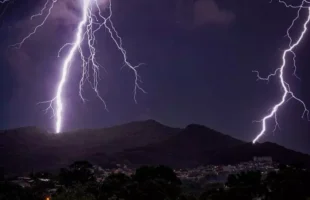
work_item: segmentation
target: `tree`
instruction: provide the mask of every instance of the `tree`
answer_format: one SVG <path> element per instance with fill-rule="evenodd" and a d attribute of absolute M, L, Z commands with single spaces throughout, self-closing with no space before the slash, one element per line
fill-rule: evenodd
<path fill-rule="evenodd" d="M 154 167 L 150 167 L 142 167 L 136 170 L 136 174 L 131 177 L 121 173 L 111 175 L 106 178 L 103 183 L 100 192 L 100 200 L 116 199 L 131 200 L 159 200 L 157 199 L 166 200 L 176 200 L 179 196 L 181 191 L 180 189 L 181 181 L 177 177 L 173 170 L 167 167 L 162 166 Z"/>
<path fill-rule="evenodd" d="M 165 180 L 171 183 L 179 185 L 181 184 L 181 181 L 180 180 L 171 168 L 164 166 L 144 166 L 137 169 L 135 174 L 133 177 L 135 181 L 141 182 L 152 179 L 160 179 Z"/>
<path fill-rule="evenodd" d="M 266 191 L 264 186 L 262 183 L 262 179 L 261 172 L 259 171 L 251 171 L 247 172 L 243 172 L 239 174 L 233 175 L 229 175 L 228 180 L 226 185 L 230 188 L 229 193 L 230 191 L 230 195 L 234 195 L 236 198 L 243 199 L 252 199 L 256 198 L 261 197 L 265 194 Z"/>
<path fill-rule="evenodd" d="M 39 200 L 39 198 L 35 196 L 31 189 L 27 188 L 23 188 L 18 185 L 12 183 L 6 182 L 1 182 L 0 185 L 0 199 L 3 200 L 19 200 L 24 199 L 35 200 Z"/>
<path fill-rule="evenodd" d="M 132 179 L 128 176 L 122 173 L 118 173 L 116 174 L 112 174 L 106 178 L 102 184 L 100 191 L 99 199 L 106 200 L 110 198 L 125 199 L 131 199 L 130 197 L 135 190 L 137 188 L 133 188 L 129 186 L 133 184 L 133 183 Z"/>
<path fill-rule="evenodd" d="M 168 167 L 164 166 L 159 166 L 155 167 L 151 166 L 145 166 L 136 170 L 135 176 L 134 174 L 133 179 L 138 185 L 138 190 L 140 195 L 140 199 L 156 200 L 161 199 L 166 199 L 173 200 L 178 198 L 181 192 L 181 182 L 172 169 Z"/>
<path fill-rule="evenodd" d="M 65 185 L 67 186 L 71 186 L 74 184 L 80 183 L 83 184 L 94 181 L 95 179 L 92 168 L 92 164 L 86 161 L 77 161 L 75 162 L 69 166 L 69 169 L 62 168 L 60 171 L 59 175 L 59 179 L 60 183 Z"/>
<path fill-rule="evenodd" d="M 67 186 L 67 187 L 72 185 L 73 183 L 72 175 L 71 174 L 69 170 L 65 168 L 61 168 L 59 173 L 58 177 L 60 184 Z"/>
<path fill-rule="evenodd" d="M 229 188 L 223 189 L 213 189 L 205 191 L 200 197 L 200 200 L 223 200 L 227 199 L 250 200 L 256 199 L 267 200 L 309 200 L 310 194 L 310 171 L 296 167 L 292 167 L 282 166 L 279 171 L 273 171 L 268 174 L 267 178 L 262 179 L 260 172 L 244 172 L 239 174 L 231 175 L 228 178 L 226 185 Z"/>
<path fill-rule="evenodd" d="M 225 190 L 223 189 L 225 188 L 222 187 L 218 188 L 207 188 L 206 191 L 205 191 L 200 195 L 199 200 L 222 200 L 229 199 L 228 197 L 229 197 L 229 193 Z M 231 199 L 233 199 L 234 198 L 230 198 Z"/>
<path fill-rule="evenodd" d="M 221 187 L 211 187 L 207 188 L 205 192 L 203 192 L 199 199 L 202 200 L 221 200 L 230 199 L 247 200 L 251 200 L 260 197 L 264 196 L 264 195 L 266 191 L 264 186 L 262 183 L 262 177 L 260 172 L 258 171 L 252 171 L 248 172 L 243 172 L 239 174 L 232 174 L 228 176 L 227 182 L 226 184 L 227 188 Z"/>
<path fill-rule="evenodd" d="M 273 172 L 269 173 L 265 181 L 264 181 L 269 192 L 266 193 L 266 200 L 288 200 L 292 199 L 301 200 L 305 200 L 310 197 L 310 190 L 309 192 L 310 184 L 310 171 L 302 169 L 293 167 L 286 167 L 281 169 L 277 172 Z"/>
<path fill-rule="evenodd" d="M 178 198 L 178 200 L 197 200 L 197 198 L 194 194 L 188 193 L 182 193 Z"/>
<path fill-rule="evenodd" d="M 67 189 L 62 192 L 58 194 L 54 197 L 51 199 L 56 200 L 94 200 L 96 199 L 95 196 L 86 191 L 87 189 L 87 187 L 80 184 L 77 184 L 72 187 L 68 189 Z"/>

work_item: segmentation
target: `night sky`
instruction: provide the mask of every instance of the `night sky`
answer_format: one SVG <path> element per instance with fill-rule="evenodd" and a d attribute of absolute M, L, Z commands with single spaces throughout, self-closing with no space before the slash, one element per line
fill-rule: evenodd
<path fill-rule="evenodd" d="M 265 76 L 281 64 L 281 55 L 289 41 L 285 34 L 288 27 L 296 14 L 297 9 L 289 9 L 276 2 L 271 3 L 267 0 L 188 0 L 113 0 L 113 21 L 121 37 L 132 63 L 147 63 L 138 70 L 143 81 L 142 87 L 146 90 L 147 94 L 139 92 L 137 96 L 138 104 L 133 100 L 134 75 L 127 67 L 122 69 L 123 63 L 121 55 L 105 30 L 98 32 L 98 59 L 108 72 L 101 71 L 100 91 L 107 103 L 108 113 L 89 86 L 84 88 L 84 92 L 87 102 L 83 103 L 78 95 L 78 82 L 81 76 L 81 65 L 77 58 L 70 70 L 70 76 L 65 89 L 65 110 L 64 131 L 82 128 L 100 128 L 138 120 L 153 119 L 170 126 L 183 127 L 191 123 L 199 123 L 237 138 L 249 141 L 260 131 L 260 124 L 252 121 L 261 119 L 271 107 L 273 103 L 279 100 L 281 92 L 279 83 L 274 79 L 268 83 L 258 81 L 252 70 L 258 70 Z M 30 21 L 29 16 L 39 10 L 46 1 L 32 0 L 15 0 L 0 18 L 0 46 L 1 50 L 0 59 L 1 92 L 0 105 L 0 128 L 4 129 L 35 125 L 53 132 L 54 120 L 50 111 L 46 115 L 44 110 L 49 105 L 36 103 L 52 99 L 56 89 L 56 82 L 59 78 L 61 64 L 66 51 L 61 58 L 57 58 L 58 49 L 65 43 L 71 42 L 80 14 L 77 0 L 60 0 L 51 17 L 35 36 L 28 40 L 20 50 L 8 49 L 9 45 L 19 42 L 42 18 Z M 261 141 L 271 141 L 299 151 L 310 153 L 310 122 L 301 119 L 302 105 L 290 100 L 278 113 L 280 129 L 273 133 L 274 124 L 270 123 L 269 130 Z M 286 77 L 295 93 L 310 105 L 309 89 L 310 85 L 310 33 L 296 51 L 298 68 L 297 73 L 301 81 L 292 76 L 293 70 L 291 60 L 287 69 Z M 299 20 L 291 34 L 296 37 L 302 26 Z M 302 13 L 301 20 L 305 19 L 306 13 Z M 4 11 L 5 6 L 1 5 L 0 11 Z"/>

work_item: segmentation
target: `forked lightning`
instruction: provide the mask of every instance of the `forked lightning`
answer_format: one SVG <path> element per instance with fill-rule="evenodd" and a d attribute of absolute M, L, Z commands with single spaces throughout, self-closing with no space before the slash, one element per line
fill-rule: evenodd
<path fill-rule="evenodd" d="M 75 55 L 79 53 L 82 63 L 82 75 L 79 86 L 79 95 L 84 102 L 85 100 L 82 91 L 85 82 L 89 82 L 97 96 L 103 103 L 106 109 L 107 109 L 106 103 L 99 93 L 98 87 L 99 71 L 101 67 L 96 58 L 96 49 L 95 44 L 96 40 L 95 33 L 103 27 L 107 29 L 112 39 L 123 56 L 124 65 L 133 71 L 135 79 L 134 80 L 134 101 L 137 102 L 136 97 L 138 89 L 139 90 L 146 93 L 140 85 L 141 81 L 137 69 L 141 64 L 135 66 L 130 63 L 127 58 L 127 53 L 123 46 L 122 40 L 115 28 L 111 19 L 112 17 L 112 7 L 111 0 L 107 0 L 108 14 L 106 18 L 101 10 L 98 0 L 82 0 L 82 16 L 75 34 L 75 38 L 72 42 L 68 43 L 61 47 L 57 55 L 60 56 L 62 50 L 66 47 L 70 47 L 69 51 L 64 60 L 61 69 L 60 79 L 57 84 L 57 88 L 55 97 L 49 101 L 50 106 L 47 108 L 52 110 L 56 118 L 55 129 L 56 133 L 61 133 L 63 126 L 63 115 L 65 107 L 63 97 L 64 87 L 70 73 L 69 69 L 73 61 Z M 11 46 L 18 49 L 31 37 L 45 24 L 52 12 L 55 5 L 59 0 L 47 0 L 40 12 L 30 17 L 31 20 L 36 17 L 44 16 L 42 21 L 26 36 L 18 43 Z M 0 0 L 0 3 L 8 2 L 10 0 Z M 81 46 L 86 43 L 87 48 Z M 87 49 L 87 55 L 86 57 L 85 49 Z"/>
<path fill-rule="evenodd" d="M 266 77 L 261 77 L 258 71 L 254 71 L 257 75 L 258 79 L 268 81 L 271 77 L 278 76 L 283 92 L 281 99 L 276 103 L 273 106 L 271 110 L 267 115 L 263 117 L 261 121 L 262 125 L 260 133 L 254 138 L 253 143 L 255 143 L 266 133 L 267 129 L 266 124 L 269 119 L 274 118 L 276 124 L 274 131 L 278 125 L 277 117 L 277 113 L 280 107 L 281 107 L 288 101 L 292 99 L 296 100 L 303 106 L 304 110 L 303 115 L 302 113 L 302 118 L 307 117 L 309 121 L 309 111 L 306 106 L 306 104 L 291 91 L 290 86 L 287 82 L 284 77 L 287 64 L 288 55 L 291 54 L 293 55 L 293 63 L 294 71 L 293 73 L 297 78 L 296 73 L 296 60 L 295 62 L 296 55 L 294 51 L 303 40 L 308 30 L 307 26 L 309 25 L 310 19 L 310 2 L 305 0 L 299 5 L 291 5 L 281 0 L 279 2 L 287 6 L 285 7 L 298 9 L 296 18 L 292 22 L 290 26 L 287 31 L 287 36 L 290 41 L 288 48 L 283 52 L 282 57 L 282 65 L 278 68 L 271 74 Z M 293 39 L 290 35 L 290 29 L 294 26 L 296 21 L 300 18 L 300 13 L 302 9 L 307 9 L 307 17 L 303 24 L 303 28 L 300 33 L 298 37 L 295 41 Z"/>
<path fill-rule="evenodd" d="M 63 114 L 64 110 L 63 93 L 64 87 L 69 73 L 69 68 L 75 55 L 78 51 L 82 61 L 82 77 L 79 86 L 79 94 L 83 101 L 85 100 L 82 94 L 82 90 L 83 86 L 86 81 L 90 82 L 98 98 L 106 105 L 98 90 L 98 81 L 100 65 L 96 60 L 96 49 L 94 45 L 96 40 L 95 33 L 103 27 L 107 29 L 112 39 L 123 56 L 124 64 L 130 68 L 134 73 L 135 78 L 134 87 L 134 100 L 136 101 L 137 90 L 140 90 L 145 93 L 140 84 L 141 81 L 137 69 L 140 65 L 134 66 L 128 61 L 126 52 L 122 45 L 122 40 L 115 28 L 111 20 L 112 14 L 112 9 L 111 0 L 108 1 L 109 15 L 106 17 L 102 14 L 101 9 L 97 0 L 83 0 L 83 14 L 76 33 L 73 42 L 65 44 L 60 50 L 58 54 L 60 55 L 60 51 L 69 45 L 70 49 L 68 54 L 65 58 L 61 67 L 61 77 L 58 83 L 56 95 L 50 102 L 50 108 L 54 111 L 53 106 L 55 103 L 56 123 L 55 128 L 57 133 L 61 132 L 63 125 Z M 266 124 L 270 119 L 274 118 L 276 124 L 275 128 L 278 126 L 277 115 L 278 110 L 288 101 L 293 99 L 301 103 L 304 109 L 302 117 L 307 117 L 309 120 L 309 111 L 303 101 L 294 94 L 284 76 L 286 71 L 288 55 L 292 53 L 293 59 L 294 70 L 293 74 L 298 78 L 296 74 L 296 55 L 294 51 L 303 40 L 308 30 L 307 27 L 310 21 L 310 1 L 303 0 L 300 5 L 292 5 L 285 2 L 286 1 L 279 0 L 279 2 L 289 8 L 298 9 L 296 18 L 292 22 L 287 31 L 287 36 L 290 40 L 288 48 L 282 53 L 282 64 L 271 74 L 266 77 L 261 77 L 258 71 L 254 71 L 257 75 L 257 79 L 268 81 L 273 77 L 278 77 L 283 93 L 279 101 L 274 104 L 270 112 L 260 120 L 262 125 L 260 133 L 254 138 L 253 143 L 255 143 L 266 133 L 267 129 Z M 44 6 L 40 12 L 30 17 L 32 18 L 43 16 L 46 11 L 46 13 L 41 23 L 35 27 L 33 31 L 32 31 L 19 43 L 12 46 L 20 49 L 26 40 L 35 34 L 37 30 L 43 26 L 50 15 L 54 6 L 58 0 L 47 0 Z M 294 27 L 296 21 L 300 19 L 300 13 L 303 9 L 307 9 L 307 17 L 303 23 L 303 27 L 299 35 L 296 39 L 293 39 L 290 34 L 290 30 Z M 89 55 L 85 56 L 84 50 L 81 46 L 84 41 L 86 41 L 88 49 Z M 0 3 L 5 3 L 10 0 L 0 0 Z M 92 71 L 93 80 L 90 80 L 90 71 Z"/>

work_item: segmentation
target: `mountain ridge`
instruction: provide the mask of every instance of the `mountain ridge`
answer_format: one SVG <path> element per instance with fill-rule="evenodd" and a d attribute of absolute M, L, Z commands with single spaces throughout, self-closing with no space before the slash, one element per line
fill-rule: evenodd
<path fill-rule="evenodd" d="M 0 142 L 2 150 L 0 154 L 1 161 L 0 166 L 7 173 L 19 173 L 42 170 L 50 170 L 67 166 L 77 160 L 86 160 L 104 166 L 110 166 L 114 163 L 122 163 L 132 166 L 136 166 L 150 164 L 164 164 L 173 167 L 193 167 L 203 164 L 231 164 L 249 160 L 256 156 L 271 156 L 277 161 L 288 164 L 296 162 L 301 162 L 310 167 L 310 156 L 283 147 L 273 143 L 258 143 L 254 145 L 221 133 L 202 125 L 196 124 L 190 124 L 184 128 L 172 128 L 162 124 L 154 120 L 147 120 L 143 121 L 137 121 L 111 127 L 100 129 L 93 129 L 79 130 L 55 135 L 36 127 L 29 127 L 3 131 L 0 131 Z"/>

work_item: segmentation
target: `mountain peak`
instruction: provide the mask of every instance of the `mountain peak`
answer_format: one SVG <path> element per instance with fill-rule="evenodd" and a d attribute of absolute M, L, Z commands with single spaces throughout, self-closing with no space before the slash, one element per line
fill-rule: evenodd
<path fill-rule="evenodd" d="M 167 126 L 162 124 L 161 123 L 157 121 L 152 119 L 148 119 L 148 120 L 139 121 L 135 121 L 127 123 L 128 124 L 118 125 L 123 127 L 126 126 L 132 127 L 132 126 L 136 127 L 140 127 L 140 128 L 144 127 L 145 129 L 145 127 L 152 128 L 150 127 L 157 128 L 161 128 L 166 127 L 171 128 Z"/>
<path fill-rule="evenodd" d="M 210 130 L 212 129 L 208 128 L 205 126 L 198 124 L 190 124 L 188 125 L 187 125 L 185 129 L 191 129 L 198 130 L 205 129 L 203 130 L 209 129 Z"/>
<path fill-rule="evenodd" d="M 147 120 L 141 121 L 137 121 L 137 123 L 141 123 L 149 125 L 153 125 L 154 127 L 154 125 L 159 126 L 165 126 L 163 124 L 153 119 L 149 119 Z"/>

